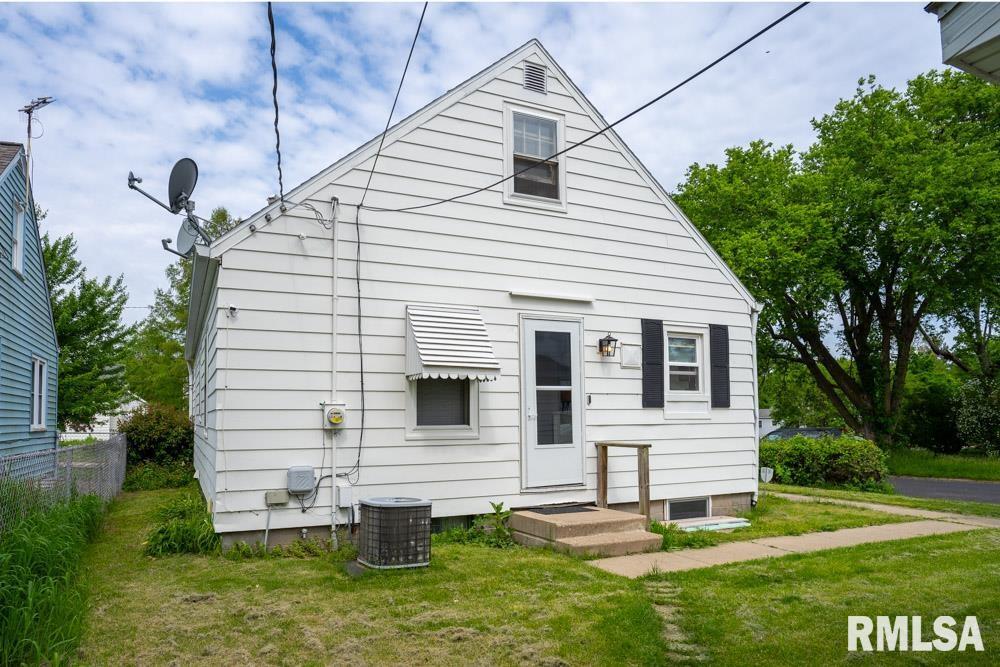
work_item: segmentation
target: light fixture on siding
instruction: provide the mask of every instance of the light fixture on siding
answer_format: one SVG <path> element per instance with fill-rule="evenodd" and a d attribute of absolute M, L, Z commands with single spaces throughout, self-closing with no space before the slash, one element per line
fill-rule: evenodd
<path fill-rule="evenodd" d="M 614 357 L 617 349 L 618 339 L 614 337 L 609 333 L 606 337 L 599 339 L 598 348 L 599 355 L 603 357 Z"/>

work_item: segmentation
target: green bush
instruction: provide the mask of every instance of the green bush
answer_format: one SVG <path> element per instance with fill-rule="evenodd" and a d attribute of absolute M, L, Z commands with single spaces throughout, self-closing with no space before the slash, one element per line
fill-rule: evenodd
<path fill-rule="evenodd" d="M 433 544 L 479 544 L 496 548 L 507 548 L 515 545 L 512 532 L 508 525 L 512 511 L 504 508 L 503 503 L 491 503 L 493 512 L 478 516 L 474 519 L 472 527 L 468 528 L 457 527 L 444 531 L 433 536 Z"/>
<path fill-rule="evenodd" d="M 181 488 L 192 484 L 194 480 L 194 470 L 189 461 L 175 461 L 162 464 L 158 463 L 146 462 L 130 465 L 127 470 L 122 490 L 129 491 L 141 491 L 171 488 Z"/>
<path fill-rule="evenodd" d="M 85 496 L 29 513 L 9 529 L 0 539 L 0 665 L 57 664 L 68 662 L 79 639 L 85 607 L 85 597 L 77 577 L 85 547 L 98 531 L 103 513 L 103 502 L 95 496 Z"/>
<path fill-rule="evenodd" d="M 186 414 L 172 406 L 150 403 L 129 414 L 119 425 L 120 432 L 124 434 L 128 441 L 128 462 L 132 464 L 147 462 L 163 464 L 179 461 L 193 461 L 193 427 L 190 420 Z"/>
<path fill-rule="evenodd" d="M 994 456 L 1000 455 L 1000 380 L 987 380 L 979 378 L 967 381 L 961 388 L 957 416 L 959 432 L 965 444 L 982 449 Z"/>
<path fill-rule="evenodd" d="M 153 556 L 190 553 L 197 554 L 215 553 L 219 551 L 221 542 L 213 527 L 211 518 L 198 489 L 194 488 L 171 500 L 158 509 L 155 516 L 156 523 L 146 539 L 145 546 L 145 554 Z"/>
<path fill-rule="evenodd" d="M 760 466 L 774 468 L 774 482 L 791 485 L 841 487 L 855 490 L 890 491 L 886 478 L 888 474 L 886 454 L 873 442 L 852 436 L 830 437 L 811 439 L 800 435 L 785 440 L 763 441 L 760 446 Z"/>
<path fill-rule="evenodd" d="M 957 453 L 962 447 L 962 441 L 959 435 L 956 419 L 959 391 L 959 383 L 953 374 L 937 365 L 930 366 L 925 359 L 915 356 L 913 363 L 920 361 L 908 377 L 899 416 L 899 433 L 909 446 L 925 449 L 944 454 Z"/>

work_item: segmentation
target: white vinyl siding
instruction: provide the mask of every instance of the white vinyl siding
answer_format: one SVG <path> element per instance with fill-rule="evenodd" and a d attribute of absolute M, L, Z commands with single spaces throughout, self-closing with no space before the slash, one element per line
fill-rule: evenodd
<path fill-rule="evenodd" d="M 32 358 L 31 423 L 31 429 L 37 431 L 46 429 L 47 403 L 47 361 L 37 358 Z"/>
<path fill-rule="evenodd" d="M 424 210 L 362 212 L 361 240 L 366 419 L 359 484 L 353 498 L 401 494 L 432 499 L 435 517 L 489 512 L 491 500 L 511 507 L 595 499 L 597 439 L 650 442 L 651 496 L 654 500 L 756 491 L 755 399 L 750 309 L 745 296 L 610 137 L 603 135 L 563 156 L 560 204 L 516 201 L 497 188 Z M 309 211 L 299 208 L 258 223 L 254 233 L 239 229 L 212 249 L 224 255 L 209 325 L 221 327 L 205 341 L 217 362 L 216 389 L 209 388 L 210 417 L 216 409 L 217 442 L 206 438 L 196 455 L 211 460 L 216 488 L 216 526 L 220 531 L 264 530 L 263 491 L 283 487 L 288 465 L 329 465 L 331 435 L 322 431 L 319 404 L 334 396 L 347 404 L 347 424 L 335 435 L 337 473 L 350 471 L 358 456 L 361 392 L 356 293 L 357 209 L 373 160 L 359 158 L 334 169 L 299 194 L 329 217 L 332 196 L 342 202 L 335 230 L 324 230 Z M 551 66 L 544 111 L 532 107 L 540 94 L 524 89 L 520 61 L 411 128 L 388 135 L 365 202 L 386 209 L 417 205 L 491 184 L 510 171 L 512 110 L 558 119 L 561 146 L 583 138 L 600 127 Z M 584 486 L 575 490 L 522 494 L 521 461 L 519 319 L 522 314 L 583 319 L 583 395 L 592 397 L 584 412 Z M 416 438 L 416 396 L 406 375 L 407 307 L 415 304 L 479 308 L 502 373 L 498 379 L 470 386 L 470 420 L 479 419 L 475 434 Z M 706 331 L 709 323 L 729 325 L 732 405 L 729 410 L 669 416 L 641 408 L 641 368 L 622 368 L 618 360 L 598 357 L 597 340 L 610 332 L 624 344 L 640 345 L 640 318 L 662 319 L 682 334 Z M 331 481 L 323 480 L 314 510 L 304 516 L 297 507 L 272 511 L 271 528 L 330 525 Z M 637 502 L 635 453 L 611 451 L 609 502 Z M 513 296 L 511 292 L 586 295 L 591 303 Z M 226 315 L 230 303 L 240 308 L 236 318 Z"/>

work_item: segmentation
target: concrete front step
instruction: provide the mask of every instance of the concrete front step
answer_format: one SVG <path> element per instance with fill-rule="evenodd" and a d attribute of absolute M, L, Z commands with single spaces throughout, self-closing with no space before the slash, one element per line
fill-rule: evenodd
<path fill-rule="evenodd" d="M 553 547 L 557 550 L 581 556 L 597 556 L 606 557 L 639 553 L 659 550 L 662 544 L 662 536 L 642 530 L 629 531 L 563 538 L 553 542 Z"/>
<path fill-rule="evenodd" d="M 558 514 L 543 514 L 530 510 L 518 510 L 512 514 L 509 525 L 512 530 L 523 535 L 539 538 L 550 543 L 560 539 L 619 532 L 644 531 L 646 527 L 646 518 L 642 515 L 601 508 L 591 508 L 587 511 Z"/>

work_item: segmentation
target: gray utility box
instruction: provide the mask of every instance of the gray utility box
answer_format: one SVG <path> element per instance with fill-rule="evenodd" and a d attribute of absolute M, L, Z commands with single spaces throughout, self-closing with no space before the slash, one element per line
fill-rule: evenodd
<path fill-rule="evenodd" d="M 298 495 L 305 495 L 313 492 L 316 483 L 314 469 L 312 466 L 293 466 L 288 469 L 287 478 L 287 486 L 289 494 Z"/>
<path fill-rule="evenodd" d="M 379 569 L 405 568 L 428 566 L 430 562 L 431 501 L 407 497 L 378 497 L 360 500 L 360 529 L 358 545 L 358 561 L 366 566 Z"/>

